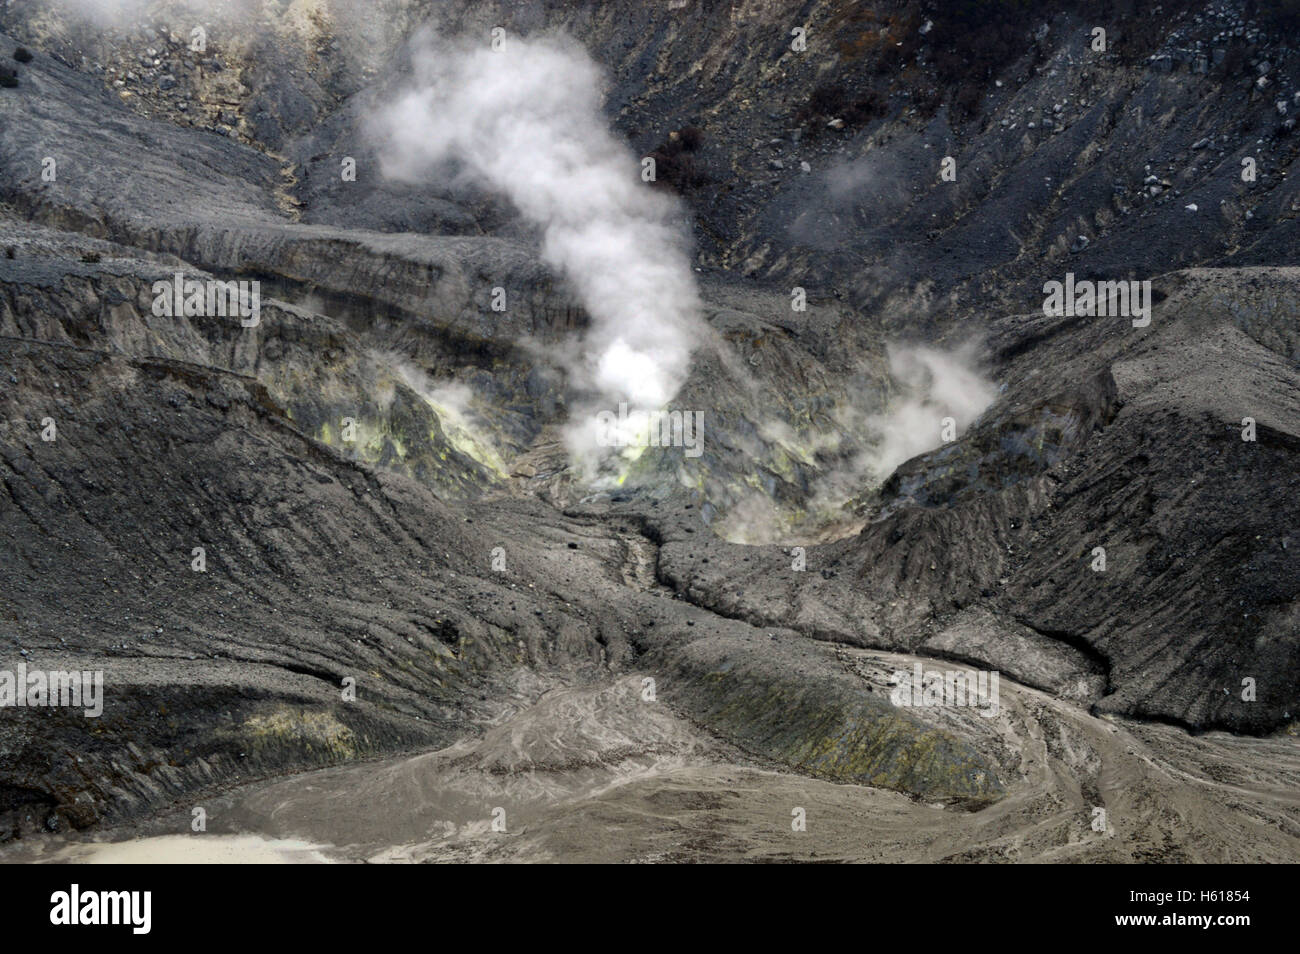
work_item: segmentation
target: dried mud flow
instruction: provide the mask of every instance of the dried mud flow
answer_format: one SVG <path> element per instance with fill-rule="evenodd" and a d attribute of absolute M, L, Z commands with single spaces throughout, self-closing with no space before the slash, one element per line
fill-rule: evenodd
<path fill-rule="evenodd" d="M 1001 694 L 1002 711 L 985 727 L 1006 789 L 999 801 L 977 811 L 856 784 L 839 784 L 784 772 L 714 740 L 660 706 L 643 713 L 641 675 L 597 687 L 552 690 L 532 706 L 469 740 L 429 754 L 322 771 L 253 786 L 205 803 L 215 823 L 204 839 L 182 836 L 190 816 L 159 817 L 119 842 L 125 832 L 106 832 L 92 843 L 48 839 L 16 856 L 26 860 L 113 862 L 127 859 L 373 862 L 514 861 L 632 863 L 688 861 L 951 862 L 1287 862 L 1300 848 L 1300 759 L 1290 739 L 1244 739 L 1217 732 L 1195 737 L 1170 727 L 1098 717 L 1046 693 L 1013 685 Z M 841 664 L 866 671 L 910 670 L 919 658 L 854 650 L 840 655 Z M 804 811 L 808 828 L 796 836 L 791 829 L 794 808 Z M 505 831 L 494 831 L 484 805 L 501 810 Z"/>
<path fill-rule="evenodd" d="M 1300 175 L 1289 175 L 1300 144 L 1300 52 L 1288 27 L 1238 3 L 1177 3 L 1156 26 L 1116 11 L 1114 51 L 1087 56 L 1090 18 L 1063 1 L 998 34 L 1004 55 L 967 89 L 950 85 L 949 25 L 925 3 L 784 2 L 530 5 L 389 0 L 359 19 L 350 5 L 300 4 L 214 11 L 206 51 L 189 51 L 177 3 L 107 27 L 78 26 L 44 1 L 0 3 L 0 60 L 32 50 L 0 97 L 0 669 L 103 671 L 103 716 L 57 707 L 0 708 L 0 861 L 365 861 L 1297 862 L 1300 851 Z M 616 486 L 589 486 L 563 444 L 571 402 L 564 359 L 591 319 L 504 199 L 456 180 L 412 187 L 369 174 L 341 182 L 339 156 L 377 168 L 365 120 L 401 86 L 419 28 L 476 37 L 498 22 L 517 35 L 570 34 L 604 68 L 607 122 L 632 154 L 649 154 L 693 126 L 690 162 L 670 163 L 708 326 L 673 408 L 705 410 L 703 454 L 644 453 Z M 908 400 L 893 358 L 916 343 L 969 361 L 990 397 L 953 441 L 934 440 L 878 469 L 882 422 Z M 154 315 L 152 287 L 174 275 L 261 282 L 261 321 Z M 1065 277 L 1151 281 L 1152 320 L 1045 316 L 1041 285 Z M 898 680 L 914 669 L 998 672 L 997 708 L 895 705 Z M 789 53 L 787 20 L 825 41 L 811 56 Z M 492 310 L 491 287 L 511 288 L 511 309 Z M 937 177 L 942 156 L 956 158 L 956 182 Z M 791 310 L 791 287 L 806 288 L 808 310 Z"/>

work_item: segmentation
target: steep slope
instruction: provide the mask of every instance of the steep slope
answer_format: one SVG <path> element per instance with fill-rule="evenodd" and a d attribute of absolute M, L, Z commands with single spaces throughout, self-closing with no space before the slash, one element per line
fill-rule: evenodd
<path fill-rule="evenodd" d="M 661 567 L 668 581 L 686 597 L 731 616 L 866 646 L 936 652 L 1015 672 L 1028 670 L 1016 632 L 1039 652 L 1067 652 L 1030 682 L 1059 688 L 1101 663 L 1108 679 L 1088 697 L 1100 710 L 1261 732 L 1293 720 L 1297 707 L 1297 603 L 1300 575 L 1296 549 L 1300 375 L 1294 357 L 1300 305 L 1295 269 L 1179 272 L 1159 280 L 1169 294 L 1142 331 L 1125 319 L 1017 317 L 998 322 L 992 342 L 1003 356 L 1004 395 L 962 439 L 908 462 L 862 507 L 872 520 L 858 535 L 807 551 L 802 573 L 784 550 L 705 546 L 692 537 L 666 540 Z M 996 638 L 981 632 L 980 610 L 994 614 Z M 1242 698 L 1247 678 L 1257 687 L 1258 697 Z M 1252 440 L 1243 440 L 1245 417 L 1254 421 Z M 1105 549 L 1104 569 L 1098 569 L 1096 547 Z"/>

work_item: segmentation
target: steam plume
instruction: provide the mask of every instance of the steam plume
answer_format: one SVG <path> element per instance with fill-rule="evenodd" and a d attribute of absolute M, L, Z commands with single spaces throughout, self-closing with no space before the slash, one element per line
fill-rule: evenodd
<path fill-rule="evenodd" d="M 672 201 L 643 184 L 635 157 L 609 132 L 601 110 L 602 72 L 579 46 L 561 39 L 526 40 L 509 36 L 502 50 L 440 48 L 426 38 L 413 55 L 415 82 L 374 120 L 385 174 L 402 181 L 426 182 L 456 159 L 473 179 L 507 196 L 526 218 L 542 228 L 542 257 L 571 283 L 592 320 L 580 361 L 571 370 L 574 384 L 600 396 L 587 402 L 569 428 L 570 447 L 580 458 L 598 455 L 593 412 L 626 402 L 633 411 L 657 411 L 671 400 L 685 379 L 700 320 L 699 300 Z"/>
<path fill-rule="evenodd" d="M 941 444 L 937 422 L 946 417 L 952 417 L 960 434 L 997 398 L 996 386 L 978 371 L 970 351 L 946 352 L 923 346 L 891 345 L 888 349 L 890 372 L 900 396 L 884 413 L 871 416 L 867 427 L 876 439 L 875 447 L 860 462 L 862 471 L 876 483 L 883 481 L 902 463 Z"/>

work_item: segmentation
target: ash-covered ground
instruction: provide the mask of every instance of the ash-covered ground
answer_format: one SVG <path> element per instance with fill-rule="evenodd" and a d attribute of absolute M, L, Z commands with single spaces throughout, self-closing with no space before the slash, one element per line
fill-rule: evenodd
<path fill-rule="evenodd" d="M 1300 54 L 1296 16 L 1285 2 L 1168 2 L 1158 19 L 1131 3 L 884 2 L 588 3 L 0 1 L 0 859 L 19 860 L 1296 862 L 1300 853 L 1300 197 Z M 98 713 L 30 688 L 73 672 L 99 679 Z M 639 447 L 619 408 L 665 415 L 669 446 Z"/>

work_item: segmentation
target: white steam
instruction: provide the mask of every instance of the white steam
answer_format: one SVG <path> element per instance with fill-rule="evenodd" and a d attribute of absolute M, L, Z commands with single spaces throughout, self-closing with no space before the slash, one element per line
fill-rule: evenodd
<path fill-rule="evenodd" d="M 826 453 L 839 458 L 815 480 L 804 502 L 793 511 L 768 494 L 757 490 L 732 503 L 715 528 L 729 542 L 752 544 L 815 544 L 858 532 L 866 521 L 855 508 L 890 477 L 900 464 L 945 444 L 944 418 L 952 418 L 954 436 L 959 438 L 997 398 L 999 388 L 981 371 L 975 343 L 954 350 L 943 350 L 916 344 L 888 344 L 889 397 L 883 406 L 873 398 L 874 388 L 849 389 L 845 400 L 830 411 L 835 426 L 796 431 L 783 421 L 767 420 L 758 427 L 760 438 L 806 461 Z M 874 367 L 865 373 L 873 381 L 879 371 Z M 858 402 L 871 399 L 871 408 Z"/>
<path fill-rule="evenodd" d="M 861 470 L 877 482 L 885 480 L 900 464 L 942 444 L 942 419 L 952 418 L 959 435 L 996 399 L 997 387 L 979 372 L 969 351 L 944 352 L 929 347 L 892 345 L 888 347 L 889 368 L 898 396 L 885 411 L 868 419 L 867 429 L 875 441 L 873 448 L 860 462 Z"/>
<path fill-rule="evenodd" d="M 376 116 L 374 126 L 385 175 L 409 182 L 428 182 L 446 171 L 448 160 L 457 160 L 472 179 L 508 197 L 526 218 L 542 228 L 542 258 L 567 278 L 592 320 L 580 358 L 570 370 L 576 388 L 597 394 L 580 407 L 567 432 L 572 452 L 589 462 L 598 455 L 593 413 L 627 403 L 632 410 L 651 411 L 665 407 L 684 382 L 701 323 L 699 299 L 672 200 L 641 182 L 637 158 L 609 132 L 601 110 L 602 71 L 578 45 L 559 39 L 525 40 L 511 36 L 501 49 L 438 46 L 430 39 L 416 46 L 413 85 Z"/>

